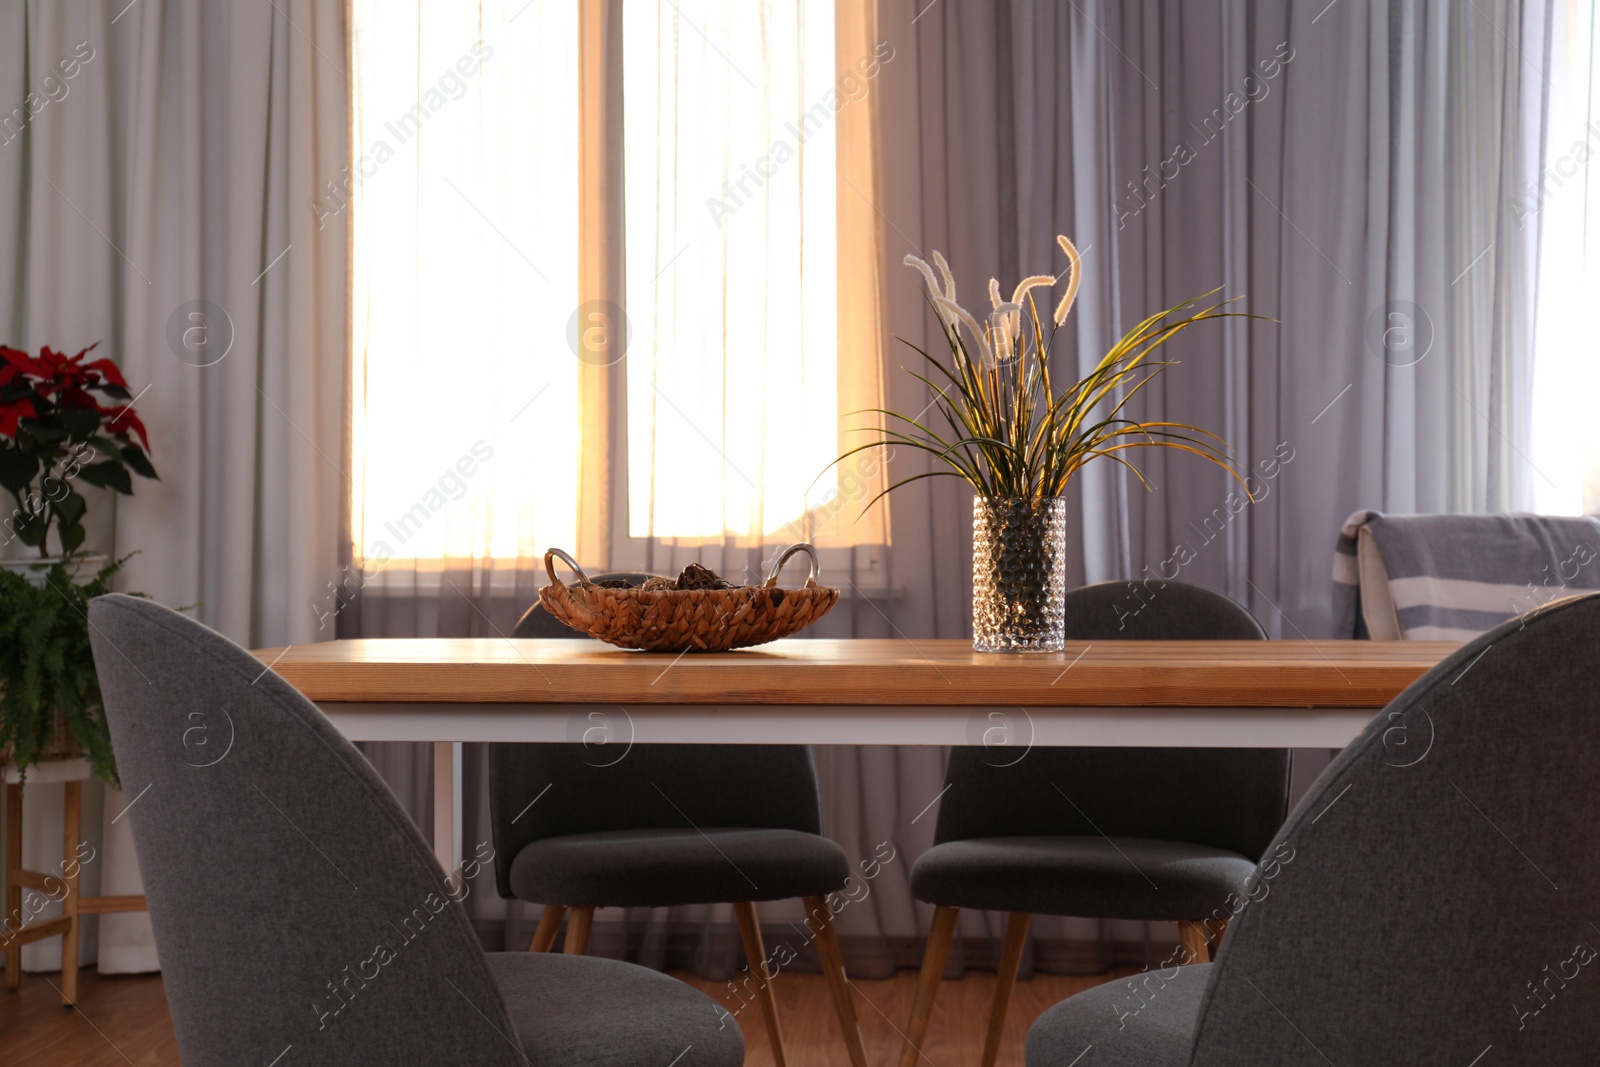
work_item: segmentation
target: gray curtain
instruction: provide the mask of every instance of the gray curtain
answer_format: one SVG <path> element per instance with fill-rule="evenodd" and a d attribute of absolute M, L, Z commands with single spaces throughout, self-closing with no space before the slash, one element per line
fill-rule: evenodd
<path fill-rule="evenodd" d="M 1108 464 L 1087 470 L 1071 499 L 1079 511 L 1079 578 L 1093 581 L 1152 573 L 1183 544 L 1194 549 L 1180 576 L 1240 598 L 1278 635 L 1330 635 L 1327 577 L 1336 528 L 1358 506 L 1407 511 L 1483 511 L 1526 505 L 1532 473 L 1525 461 L 1534 228 L 1518 232 L 1509 204 L 1519 182 L 1537 173 L 1547 5 L 1214 0 L 1133 4 L 972 3 L 883 0 L 881 31 L 910 61 L 884 68 L 886 188 L 879 199 L 890 244 L 890 333 L 933 342 L 914 273 L 897 265 L 904 252 L 945 251 L 966 294 L 977 295 L 991 273 L 1006 279 L 1065 267 L 1052 236 L 1065 231 L 1086 251 L 1084 286 L 1061 362 L 1084 369 L 1141 316 L 1218 287 L 1272 322 L 1239 320 L 1188 334 L 1173 355 L 1184 363 L 1146 392 L 1143 414 L 1199 424 L 1226 436 L 1267 493 L 1239 515 L 1228 515 L 1229 478 L 1183 454 L 1145 453 L 1140 464 L 1159 491 L 1146 493 Z M 903 616 L 953 636 L 965 626 L 965 495 L 952 481 L 911 486 L 895 499 L 895 563 L 913 594 Z M 904 374 L 890 372 L 896 406 L 918 410 L 926 390 Z M 1263 480 L 1260 465 L 1276 457 L 1279 473 Z"/>
<path fill-rule="evenodd" d="M 88 550 L 132 557 L 117 584 L 191 613 L 236 641 L 256 647 L 318 640 L 315 609 L 337 576 L 345 397 L 344 230 L 318 227 L 308 203 L 347 161 L 344 5 L 306 0 L 80 0 L 9 0 L 0 6 L 0 342 L 36 350 L 43 343 L 72 352 L 90 344 L 119 363 L 135 394 L 161 481 L 139 480 L 131 499 L 91 490 Z M 85 867 L 84 893 L 141 893 L 122 797 L 92 783 L 85 794 L 87 833 L 100 858 Z M 108 971 L 151 970 L 157 962 L 145 915 L 128 913 L 86 921 L 82 958 Z M 60 865 L 61 786 L 28 787 L 24 859 L 36 870 Z M 51 939 L 25 947 L 25 967 L 48 970 L 58 966 L 60 941 Z"/>

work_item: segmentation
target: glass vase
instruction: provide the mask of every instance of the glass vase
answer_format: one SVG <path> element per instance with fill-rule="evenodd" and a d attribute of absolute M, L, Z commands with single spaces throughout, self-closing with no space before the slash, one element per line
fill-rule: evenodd
<path fill-rule="evenodd" d="M 1050 652 L 1064 649 L 1064 602 L 1066 590 L 1066 504 L 1064 498 L 982 497 L 974 498 L 973 579 L 973 615 L 974 649 L 989 652 Z"/>

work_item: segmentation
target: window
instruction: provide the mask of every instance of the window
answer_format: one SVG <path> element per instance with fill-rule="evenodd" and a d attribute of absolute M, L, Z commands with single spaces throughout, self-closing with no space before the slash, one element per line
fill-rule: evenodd
<path fill-rule="evenodd" d="M 354 109 L 351 186 L 353 322 L 352 525 L 357 554 L 364 558 L 512 557 L 574 541 L 578 442 L 577 365 L 565 341 L 567 319 L 577 305 L 577 4 L 500 4 L 464 5 L 454 0 L 423 0 L 409 19 L 384 0 L 358 0 L 353 9 Z"/>
<path fill-rule="evenodd" d="M 1520 221 L 1541 226 L 1537 337 L 1534 367 L 1533 476 L 1536 510 L 1550 514 L 1600 513 L 1600 438 L 1594 431 L 1596 398 L 1600 396 L 1600 362 L 1594 355 L 1593 297 L 1600 289 L 1600 157 L 1600 22 L 1591 3 L 1557 4 L 1558 16 L 1567 21 L 1550 64 L 1553 88 L 1545 167 L 1535 188 L 1520 190 L 1512 206 Z"/>
<path fill-rule="evenodd" d="M 834 112 L 824 95 L 834 90 L 834 25 L 830 3 L 745 3 L 637 4 L 624 10 L 627 307 L 636 329 L 628 360 L 629 535 L 713 540 L 774 534 L 806 511 L 806 491 L 837 454 L 835 173 Z"/>
<path fill-rule="evenodd" d="M 353 309 L 352 525 L 357 557 L 368 559 L 520 558 L 579 543 L 585 469 L 622 485 L 607 552 L 614 560 L 640 559 L 640 544 L 751 546 L 801 539 L 805 516 L 837 493 L 837 475 L 819 476 L 840 450 L 836 114 L 857 96 L 837 92 L 832 0 L 641 0 L 624 5 L 619 40 L 623 103 L 619 130 L 585 130 L 580 68 L 580 20 L 602 9 L 569 2 L 423 0 L 404 17 L 380 0 L 355 0 L 353 21 L 354 165 L 314 208 L 327 226 L 351 212 Z M 609 211 L 621 223 L 626 322 L 597 317 L 580 283 L 581 217 Z M 623 402 L 598 406 L 583 384 L 596 369 L 577 356 L 595 330 L 623 331 L 627 355 L 610 371 Z M 623 153 L 620 196 L 578 178 L 586 136 Z"/>

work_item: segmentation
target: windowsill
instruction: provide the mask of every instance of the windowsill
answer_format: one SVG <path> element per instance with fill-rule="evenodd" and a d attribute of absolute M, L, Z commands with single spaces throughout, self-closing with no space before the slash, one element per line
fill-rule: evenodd
<path fill-rule="evenodd" d="M 451 563 L 437 559 L 392 559 L 375 572 L 359 577 L 353 564 L 351 583 L 358 584 L 364 595 L 389 598 L 431 597 L 452 591 L 447 584 L 460 588 L 469 583 L 473 592 L 484 593 L 486 580 L 488 594 L 515 595 L 550 584 L 541 562 L 518 566 L 518 560 L 506 558 L 488 561 Z M 878 576 L 868 574 L 865 581 L 846 581 L 838 585 L 841 601 L 898 602 L 906 596 L 904 585 L 888 585 L 871 580 Z M 803 579 L 805 568 L 797 563 L 795 583 Z M 791 584 L 784 579 L 779 584 Z"/>

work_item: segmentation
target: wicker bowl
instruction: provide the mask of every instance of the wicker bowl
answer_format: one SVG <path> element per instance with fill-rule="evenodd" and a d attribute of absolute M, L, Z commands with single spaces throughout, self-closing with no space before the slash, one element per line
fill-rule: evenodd
<path fill-rule="evenodd" d="M 655 652 L 722 651 L 761 644 L 794 634 L 826 614 L 838 600 L 838 590 L 816 584 L 820 566 L 814 546 L 803 543 L 791 546 L 778 555 L 763 584 L 711 590 L 657 590 L 603 588 L 592 583 L 571 556 L 559 549 L 549 549 L 544 558 L 551 584 L 540 590 L 541 603 L 553 618 L 574 629 L 618 647 Z M 780 568 L 798 551 L 810 556 L 811 571 L 803 588 L 783 589 L 777 585 Z M 554 561 L 561 558 L 579 578 L 575 585 L 564 585 L 555 574 Z"/>

